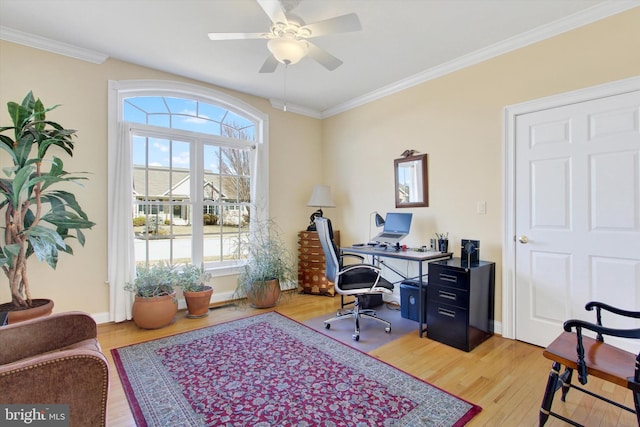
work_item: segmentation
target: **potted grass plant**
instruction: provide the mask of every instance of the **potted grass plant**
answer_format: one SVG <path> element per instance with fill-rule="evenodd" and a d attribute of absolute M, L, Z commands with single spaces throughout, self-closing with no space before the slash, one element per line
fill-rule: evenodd
<path fill-rule="evenodd" d="M 187 318 L 199 318 L 208 316 L 211 296 L 213 291 L 213 287 L 206 284 L 211 278 L 211 274 L 206 272 L 204 268 L 195 264 L 187 263 L 175 272 L 175 286 L 182 288 L 187 308 Z"/>
<path fill-rule="evenodd" d="M 238 241 L 238 251 L 240 258 L 245 261 L 240 270 L 237 286 L 234 297 L 238 299 L 246 298 L 250 306 L 257 308 L 266 308 L 275 306 L 280 298 L 281 294 L 281 283 L 296 280 L 297 272 L 295 268 L 292 255 L 283 242 L 278 226 L 271 220 L 255 221 L 252 234 L 243 235 Z"/>
<path fill-rule="evenodd" d="M 82 230 L 91 228 L 95 223 L 89 220 L 70 189 L 69 183 L 76 183 L 87 178 L 64 170 L 61 154 L 73 155 L 75 131 L 47 119 L 46 115 L 59 106 L 47 107 L 29 91 L 21 103 L 8 102 L 7 107 L 13 125 L 0 128 L 0 156 L 9 160 L 8 164 L 3 161 L 2 176 L 0 180 L 0 209 L 3 215 L 3 237 L 0 241 L 0 266 L 7 277 L 11 296 L 11 302 L 0 305 L 0 311 L 9 312 L 9 323 L 51 313 L 53 302 L 47 299 L 32 299 L 27 268 L 29 258 L 34 255 L 55 270 L 61 251 L 73 255 L 69 240 L 75 239 L 83 247 L 86 240 Z"/>
<path fill-rule="evenodd" d="M 142 329 L 156 329 L 164 327 L 174 322 L 178 308 L 176 293 L 174 288 L 175 278 L 175 270 L 170 264 L 162 262 L 148 265 L 140 265 L 136 267 L 136 276 L 134 281 L 126 284 L 125 289 L 134 293 L 135 297 L 132 309 L 133 322 Z"/>

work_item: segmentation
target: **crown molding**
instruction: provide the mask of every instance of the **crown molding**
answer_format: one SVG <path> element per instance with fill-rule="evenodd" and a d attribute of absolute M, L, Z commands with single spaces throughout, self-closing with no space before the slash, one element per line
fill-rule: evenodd
<path fill-rule="evenodd" d="M 321 118 L 327 118 L 385 97 L 417 85 L 504 54 L 589 24 L 636 7 L 640 6 L 640 0 L 610 0 L 567 17 L 539 27 L 529 31 L 450 61 L 419 73 L 338 105 L 321 112 Z"/>
<path fill-rule="evenodd" d="M 2 26 L 0 26 L 0 39 L 31 47 L 74 58 L 96 64 L 102 64 L 109 56 L 103 53 L 87 49 L 39 36 Z"/>

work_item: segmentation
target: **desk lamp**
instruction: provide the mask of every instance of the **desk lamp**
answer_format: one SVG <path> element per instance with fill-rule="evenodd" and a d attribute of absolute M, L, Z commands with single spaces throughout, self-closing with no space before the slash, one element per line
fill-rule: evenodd
<path fill-rule="evenodd" d="M 323 216 L 323 212 L 321 208 L 326 207 L 335 207 L 335 205 L 332 198 L 330 186 L 326 185 L 315 185 L 311 196 L 307 204 L 307 206 L 319 208 L 310 216 L 310 223 L 308 227 L 307 226 L 307 231 L 316 231 L 315 218 Z"/>
<path fill-rule="evenodd" d="M 374 221 L 375 219 L 375 226 L 378 228 L 384 225 L 385 223 L 385 219 L 376 211 L 370 213 L 369 234 L 370 232 L 369 239 L 370 241 L 372 237 L 371 232 L 371 219 L 374 214 L 375 214 Z"/>

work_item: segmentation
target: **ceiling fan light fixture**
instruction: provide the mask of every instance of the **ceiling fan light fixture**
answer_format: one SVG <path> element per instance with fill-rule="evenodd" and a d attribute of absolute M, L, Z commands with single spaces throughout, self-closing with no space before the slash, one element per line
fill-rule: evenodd
<path fill-rule="evenodd" d="M 305 41 L 284 37 L 279 38 L 274 38 L 269 40 L 267 44 L 268 49 L 279 62 L 288 65 L 295 64 L 307 55 L 308 51 L 308 45 Z"/>

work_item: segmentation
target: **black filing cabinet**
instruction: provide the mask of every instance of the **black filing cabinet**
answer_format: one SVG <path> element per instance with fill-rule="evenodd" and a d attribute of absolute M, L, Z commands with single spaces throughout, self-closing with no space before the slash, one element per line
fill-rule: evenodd
<path fill-rule="evenodd" d="M 494 334 L 495 262 L 480 261 L 469 265 L 458 257 L 447 260 L 429 263 L 429 279 L 427 289 L 427 337 L 465 351 L 470 351 L 479 344 Z"/>

